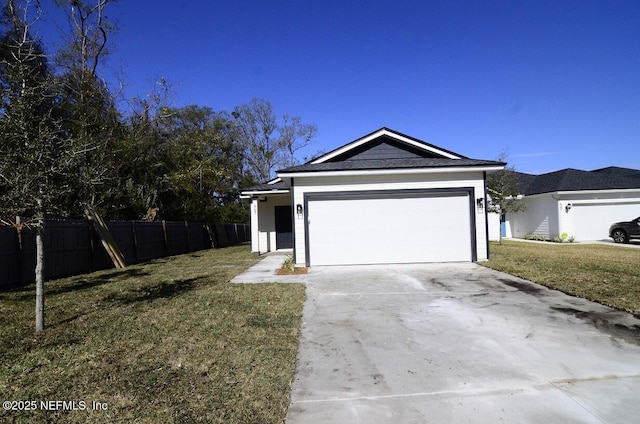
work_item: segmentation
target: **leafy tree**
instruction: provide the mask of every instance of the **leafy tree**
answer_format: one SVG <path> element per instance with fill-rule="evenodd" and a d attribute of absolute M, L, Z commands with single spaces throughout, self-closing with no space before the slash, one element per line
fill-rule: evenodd
<path fill-rule="evenodd" d="M 517 174 L 514 167 L 510 166 L 507 166 L 502 170 L 492 173 L 487 176 L 487 186 L 489 198 L 488 201 L 488 212 L 496 213 L 503 217 L 508 213 L 515 213 L 526 210 L 526 206 L 519 197 L 520 193 L 518 186 L 518 181 Z M 505 151 L 499 154 L 497 161 L 507 163 L 507 155 Z"/>
<path fill-rule="evenodd" d="M 311 143 L 316 134 L 317 130 L 315 125 L 303 123 L 300 117 L 284 115 L 278 119 L 270 102 L 262 99 L 253 99 L 250 103 L 236 107 L 232 113 L 235 124 L 235 136 L 242 146 L 244 151 L 243 166 L 245 172 L 255 180 L 262 182 L 273 178 L 276 170 L 297 164 L 296 153 Z"/>
<path fill-rule="evenodd" d="M 32 35 L 32 28 L 39 15 L 39 9 L 35 8 L 36 18 L 27 20 L 34 10 L 29 1 L 7 0 L 1 12 L 0 67 L 1 109 L 0 132 L 0 214 L 9 217 L 22 216 L 35 231 L 37 251 L 36 278 L 36 331 L 44 330 L 44 254 L 43 235 L 45 218 L 68 213 L 63 199 L 71 192 L 79 150 L 66 135 L 58 118 L 58 92 L 41 42 Z"/>
<path fill-rule="evenodd" d="M 44 252 L 43 237 L 45 218 L 67 216 L 74 213 L 80 200 L 94 203 L 96 191 L 92 189 L 104 181 L 108 168 L 106 159 L 107 143 L 119 127 L 113 99 L 106 86 L 97 76 L 98 63 L 104 52 L 109 26 L 102 17 L 107 0 L 98 1 L 95 6 L 88 6 L 80 0 L 58 1 L 59 6 L 68 6 L 73 35 L 69 44 L 59 55 L 66 67 L 61 78 L 55 77 L 40 40 L 33 35 L 34 25 L 42 14 L 39 3 L 26 0 L 5 0 L 1 13 L 0 78 L 1 99 L 0 110 L 0 194 L 3 200 L 0 211 L 5 216 L 20 216 L 36 231 L 36 331 L 44 330 Z"/>
<path fill-rule="evenodd" d="M 166 152 L 166 163 L 168 171 L 164 178 L 164 191 L 161 196 L 164 214 L 176 219 L 219 220 L 220 208 L 224 208 L 236 203 L 241 176 L 241 151 L 233 136 L 233 126 L 227 113 L 215 113 L 211 108 L 194 106 L 167 110 L 161 124 L 164 141 L 163 145 Z"/>
<path fill-rule="evenodd" d="M 164 189 L 163 177 L 170 172 L 167 155 L 166 138 L 163 134 L 162 121 L 171 112 L 164 105 L 169 88 L 162 79 L 148 96 L 132 99 L 132 111 L 123 123 L 124 133 L 115 140 L 113 147 L 114 158 L 113 167 L 114 178 L 107 187 L 108 206 L 106 213 L 111 219 L 140 219 L 150 208 L 161 207 L 160 196 Z"/>

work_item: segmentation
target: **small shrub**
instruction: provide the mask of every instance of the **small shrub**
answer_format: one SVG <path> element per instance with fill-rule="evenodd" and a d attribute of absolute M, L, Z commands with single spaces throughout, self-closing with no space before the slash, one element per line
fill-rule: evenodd
<path fill-rule="evenodd" d="M 283 263 L 282 267 L 287 270 L 291 272 L 294 272 L 295 270 L 295 262 L 292 256 L 287 255 Z"/>
<path fill-rule="evenodd" d="M 565 232 L 564 232 L 559 236 L 554 237 L 551 241 L 559 243 L 562 243 L 567 242 L 572 243 L 576 240 L 574 236 L 570 236 Z"/>
<path fill-rule="evenodd" d="M 524 234 L 523 238 L 526 240 L 530 240 L 534 237 L 533 236 L 531 233 L 528 233 Z"/>

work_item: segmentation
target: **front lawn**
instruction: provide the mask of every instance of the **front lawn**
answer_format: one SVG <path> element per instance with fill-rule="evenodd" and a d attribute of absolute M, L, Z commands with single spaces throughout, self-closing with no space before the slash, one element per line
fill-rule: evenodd
<path fill-rule="evenodd" d="M 29 405 L 17 401 L 35 401 L 36 411 L 8 412 L 0 409 L 0 422 L 94 422 L 182 423 L 187 422 L 242 423 L 281 423 L 286 413 L 294 371 L 305 286 L 297 284 L 231 285 L 227 281 L 257 261 L 245 246 L 191 253 L 118 270 L 110 270 L 46 283 L 45 333 L 34 333 L 34 286 L 0 294 L 1 334 L 0 398 L 4 401 L 16 401 L 15 408 L 23 409 Z M 42 411 L 46 406 L 55 411 Z"/>
<path fill-rule="evenodd" d="M 629 312 L 640 317 L 640 249 L 636 249 L 598 244 L 566 244 L 521 242 L 505 240 L 502 245 L 492 242 L 490 246 L 490 261 L 480 263 L 490 268 L 505 272 L 564 292 Z"/>

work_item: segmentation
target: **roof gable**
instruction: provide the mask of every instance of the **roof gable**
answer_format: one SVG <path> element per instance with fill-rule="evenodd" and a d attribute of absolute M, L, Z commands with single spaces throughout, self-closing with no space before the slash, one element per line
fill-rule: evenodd
<path fill-rule="evenodd" d="M 457 159 L 466 157 L 417 139 L 383 127 L 376 131 L 321 156 L 309 162 L 311 164 L 316 164 L 328 162 L 339 162 L 351 160 L 362 160 L 436 158 Z"/>
<path fill-rule="evenodd" d="M 404 143 L 386 135 L 382 135 L 343 153 L 329 159 L 325 162 L 334 162 L 362 160 L 399 159 L 434 158 L 442 158 L 442 155 L 436 154 L 435 152 Z"/>
<path fill-rule="evenodd" d="M 435 172 L 439 169 L 445 169 L 449 172 L 470 169 L 488 171 L 503 169 L 506 164 L 501 162 L 472 159 L 386 128 L 382 128 L 374 132 L 310 161 L 304 164 L 276 171 L 278 176 L 282 178 L 302 173 L 339 172 L 361 173 L 382 172 L 408 172 L 412 169 L 422 169 L 418 172 Z"/>

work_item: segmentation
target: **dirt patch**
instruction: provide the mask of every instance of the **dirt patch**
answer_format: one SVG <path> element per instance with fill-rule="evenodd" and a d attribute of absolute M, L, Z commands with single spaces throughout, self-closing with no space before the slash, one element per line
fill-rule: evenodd
<path fill-rule="evenodd" d="M 640 325 L 627 325 L 616 321 L 616 315 L 623 313 L 618 311 L 610 313 L 603 313 L 592 311 L 584 311 L 572 308 L 562 307 L 552 307 L 551 309 L 577 318 L 614 337 L 621 338 L 631 343 L 640 345 Z"/>
<path fill-rule="evenodd" d="M 451 287 L 445 284 L 438 279 L 436 278 L 431 278 L 430 281 L 430 283 L 447 291 L 451 291 Z"/>
<path fill-rule="evenodd" d="M 300 275 L 307 274 L 308 272 L 308 268 L 304 267 L 296 267 L 293 272 L 285 268 L 280 268 L 276 273 L 276 275 Z"/>
<path fill-rule="evenodd" d="M 531 295 L 537 295 L 541 293 L 542 289 L 536 285 L 532 283 L 527 283 L 506 279 L 501 279 L 497 279 L 507 285 L 518 290 Z"/>

